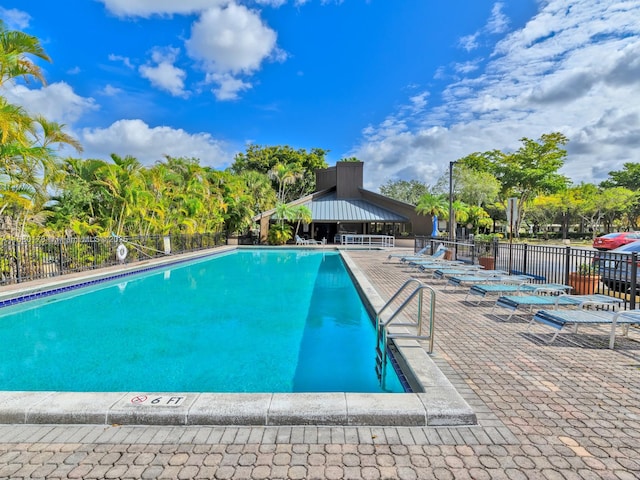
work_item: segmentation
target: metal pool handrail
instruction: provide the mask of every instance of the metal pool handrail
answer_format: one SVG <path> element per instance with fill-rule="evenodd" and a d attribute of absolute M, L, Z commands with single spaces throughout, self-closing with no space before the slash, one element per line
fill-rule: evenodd
<path fill-rule="evenodd" d="M 408 279 L 380 310 L 376 316 L 376 324 L 377 340 L 376 347 L 377 353 L 376 370 L 381 381 L 384 382 L 386 363 L 388 340 L 390 338 L 401 338 L 422 339 L 429 340 L 428 353 L 432 353 L 434 340 L 434 326 L 436 293 L 433 288 L 416 279 Z M 390 334 L 387 332 L 387 328 L 398 315 L 417 296 L 418 300 L 418 315 L 417 322 L 405 323 L 395 323 L 396 326 L 408 326 L 417 328 L 417 335 L 400 333 Z M 392 314 L 385 322 L 381 321 L 381 315 L 408 286 L 413 283 L 418 284 L 413 291 Z M 422 335 L 422 326 L 423 290 L 428 289 L 430 293 L 429 330 L 428 335 Z"/>

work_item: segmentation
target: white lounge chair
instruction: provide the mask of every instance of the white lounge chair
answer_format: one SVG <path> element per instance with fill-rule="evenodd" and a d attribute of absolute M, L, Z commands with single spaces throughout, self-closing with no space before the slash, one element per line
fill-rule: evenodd
<path fill-rule="evenodd" d="M 448 250 L 441 244 L 432 255 L 425 254 L 429 247 L 430 246 L 426 246 L 422 249 L 415 253 L 410 255 L 402 254 L 390 254 L 387 259 L 395 258 L 399 258 L 401 262 L 424 261 L 443 261 L 445 254 Z"/>
<path fill-rule="evenodd" d="M 309 241 L 302 238 L 298 235 L 296 233 L 295 238 L 296 245 L 305 245 L 309 244 Z"/>
<path fill-rule="evenodd" d="M 578 325 L 611 325 L 610 332 L 609 348 L 613 350 L 615 343 L 615 338 L 616 326 L 623 325 L 623 334 L 627 336 L 629 325 L 640 325 L 640 310 L 629 310 L 616 312 L 604 310 L 541 310 L 536 313 L 529 324 L 528 329 L 536 322 L 542 323 L 558 330 L 547 343 L 553 342 L 566 324 L 574 324 L 574 333 L 577 333 Z M 586 308 L 589 305 L 585 303 L 582 308 Z"/>
<path fill-rule="evenodd" d="M 557 310 L 561 307 L 578 307 L 584 305 L 601 308 L 614 309 L 623 302 L 621 299 L 599 294 L 587 295 L 567 295 L 565 291 L 552 288 L 539 288 L 529 295 L 510 295 L 500 296 L 497 300 L 492 310 L 492 315 L 496 307 L 502 307 L 511 311 L 506 321 L 511 320 L 512 317 L 520 307 L 528 308 L 530 313 L 534 307 L 542 308 L 547 307 Z"/>
<path fill-rule="evenodd" d="M 501 296 L 510 294 L 517 295 L 529 294 L 533 293 L 538 289 L 545 288 L 559 290 L 567 293 L 573 288 L 568 285 L 552 283 L 534 284 L 525 282 L 518 284 L 514 283 L 492 284 L 480 284 L 472 285 L 464 300 L 467 301 L 470 296 L 477 296 L 482 298 L 477 300 L 476 305 L 488 296 L 493 295 Z"/>

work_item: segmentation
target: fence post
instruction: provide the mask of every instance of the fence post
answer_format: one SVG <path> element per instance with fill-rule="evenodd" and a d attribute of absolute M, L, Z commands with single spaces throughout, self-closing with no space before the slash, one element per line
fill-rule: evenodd
<path fill-rule="evenodd" d="M 528 271 L 528 244 L 524 242 L 523 247 L 523 258 L 522 273 L 526 275 Z"/>
<path fill-rule="evenodd" d="M 571 251 L 571 247 L 567 246 L 566 248 L 565 246 L 565 266 L 564 285 L 568 284 L 569 280 L 570 267 Z"/>
<path fill-rule="evenodd" d="M 21 268 L 20 253 L 19 240 L 15 239 L 17 240 L 14 240 L 14 249 L 16 261 L 16 282 L 19 283 L 21 282 Z"/>
<path fill-rule="evenodd" d="M 638 255 L 635 251 L 632 255 L 631 274 L 630 284 L 629 307 L 630 310 L 634 310 L 636 308 L 637 280 L 637 269 Z"/>
<path fill-rule="evenodd" d="M 62 275 L 64 274 L 63 265 L 63 242 L 62 240 L 58 240 L 58 256 L 59 270 L 59 274 Z"/>

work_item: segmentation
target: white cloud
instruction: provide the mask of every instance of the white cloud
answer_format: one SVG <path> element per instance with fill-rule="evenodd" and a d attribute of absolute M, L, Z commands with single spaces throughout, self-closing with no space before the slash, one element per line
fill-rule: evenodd
<path fill-rule="evenodd" d="M 179 51 L 177 49 L 170 48 L 166 49 L 155 49 L 152 53 L 152 63 L 140 66 L 139 70 L 142 76 L 150 81 L 153 86 L 169 92 L 174 96 L 185 97 L 186 95 L 184 82 L 186 77 L 186 72 L 173 64 L 175 61 Z"/>
<path fill-rule="evenodd" d="M 30 89 L 22 85 L 3 86 L 2 93 L 10 103 L 22 106 L 31 114 L 41 114 L 49 120 L 69 124 L 74 122 L 87 112 L 99 109 L 93 98 L 87 98 L 77 95 L 66 82 L 58 82 L 36 89 Z"/>
<path fill-rule="evenodd" d="M 276 33 L 264 24 L 256 12 L 248 9 L 244 6 L 231 3 L 225 8 L 212 8 L 203 13 L 198 20 L 192 25 L 191 38 L 187 40 L 186 44 L 189 54 L 194 58 L 204 63 L 208 71 L 220 73 L 250 73 L 258 69 L 262 61 L 269 56 L 276 46 Z"/>
<path fill-rule="evenodd" d="M 286 1 L 288 0 L 254 0 L 256 4 L 261 5 L 270 6 L 276 8 L 280 7 L 288 2 Z"/>
<path fill-rule="evenodd" d="M 109 54 L 108 58 L 111 62 L 112 61 L 120 62 L 126 66 L 127 68 L 134 69 L 135 67 L 131 62 L 129 58 L 113 54 Z"/>
<path fill-rule="evenodd" d="M 502 10 L 503 4 L 499 2 L 493 5 L 491 16 L 485 28 L 488 33 L 493 34 L 498 34 L 506 32 L 508 28 L 509 23 L 509 19 L 503 14 Z"/>
<path fill-rule="evenodd" d="M 479 60 L 473 60 L 475 61 L 470 61 L 462 63 L 456 63 L 453 67 L 456 73 L 467 74 L 473 72 L 479 68 Z"/>
<path fill-rule="evenodd" d="M 281 61 L 284 53 L 276 47 L 277 34 L 263 23 L 257 12 L 235 3 L 231 3 L 224 8 L 212 8 L 202 13 L 199 19 L 192 25 L 191 36 L 186 42 L 187 53 L 194 59 L 199 62 L 207 73 L 206 78 L 218 84 L 218 88 L 214 89 L 219 99 L 231 99 L 236 98 L 238 91 L 250 88 L 251 84 L 239 78 L 242 75 L 251 75 L 260 68 L 263 61 L 272 56 Z"/>
<path fill-rule="evenodd" d="M 85 128 L 80 132 L 81 142 L 85 149 L 85 158 L 107 158 L 112 153 L 123 155 L 132 155 L 145 165 L 151 165 L 166 155 L 178 157 L 192 157 L 200 159 L 201 164 L 217 168 L 225 168 L 232 160 L 232 155 L 225 151 L 225 145 L 207 133 L 201 133 L 191 134 L 181 129 L 177 129 L 165 126 L 151 127 L 143 121 L 138 119 L 123 119 L 115 122 L 107 128 Z"/>
<path fill-rule="evenodd" d="M 104 88 L 101 93 L 106 96 L 115 96 L 120 94 L 124 91 L 121 89 L 113 86 L 109 84 L 104 87 Z"/>
<path fill-rule="evenodd" d="M 510 21 L 502 11 L 503 5 L 501 2 L 496 2 L 492 8 L 491 15 L 483 28 L 477 31 L 472 34 L 461 37 L 458 42 L 459 47 L 469 52 L 476 49 L 480 46 L 480 38 L 487 34 L 491 35 L 500 34 L 506 32 Z"/>
<path fill-rule="evenodd" d="M 478 36 L 479 38 L 479 33 L 477 32 L 473 34 L 461 37 L 458 42 L 459 46 L 468 52 L 474 50 L 479 47 Z"/>
<path fill-rule="evenodd" d="M 238 93 L 244 90 L 251 88 L 251 84 L 245 82 L 228 74 L 212 74 L 207 77 L 207 83 L 214 83 L 218 85 L 218 87 L 212 90 L 218 100 L 225 101 L 230 100 L 234 100 L 238 98 Z"/>
<path fill-rule="evenodd" d="M 518 148 L 520 137 L 537 138 L 544 133 L 560 131 L 569 137 L 568 156 L 563 172 L 575 182 L 600 182 L 610 171 L 620 169 L 625 162 L 635 162 L 640 144 L 640 104 L 632 100 L 640 96 L 640 6 L 637 2 L 619 1 L 613 2 L 550 0 L 540 4 L 540 10 L 522 29 L 512 32 L 497 43 L 486 67 L 475 77 L 468 76 L 452 83 L 442 92 L 442 102 L 439 106 L 431 91 L 429 109 L 415 110 L 413 99 L 379 125 L 370 126 L 363 131 L 363 141 L 349 154 L 368 162 L 365 172 L 367 185 L 371 188 L 388 180 L 390 170 L 399 178 L 417 178 L 432 184 L 446 170 L 448 162 L 478 151 L 497 149 L 508 151 Z"/>
<path fill-rule="evenodd" d="M 29 26 L 29 22 L 31 18 L 29 14 L 23 11 L 16 9 L 6 9 L 0 6 L 0 17 L 4 21 L 6 25 L 9 30 L 25 30 Z"/>
<path fill-rule="evenodd" d="M 190 14 L 199 12 L 211 7 L 227 4 L 229 0 L 100 0 L 109 11 L 117 16 L 128 17 L 143 17 L 147 18 L 154 15 Z"/>

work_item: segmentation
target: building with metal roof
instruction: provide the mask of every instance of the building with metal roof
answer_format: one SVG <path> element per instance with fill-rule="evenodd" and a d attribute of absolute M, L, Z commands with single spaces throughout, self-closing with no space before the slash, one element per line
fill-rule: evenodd
<path fill-rule="evenodd" d="M 303 224 L 299 235 L 321 241 L 325 239 L 331 243 L 339 234 L 379 234 L 399 236 L 406 235 L 429 235 L 432 230 L 432 217 L 417 214 L 413 205 L 398 201 L 363 188 L 363 162 L 337 162 L 336 166 L 316 171 L 316 192 L 289 203 L 290 206 L 305 205 L 311 212 L 312 223 Z M 260 224 L 260 242 L 266 242 L 270 222 L 276 218 L 276 211 L 273 209 L 262 213 L 253 219 Z"/>

